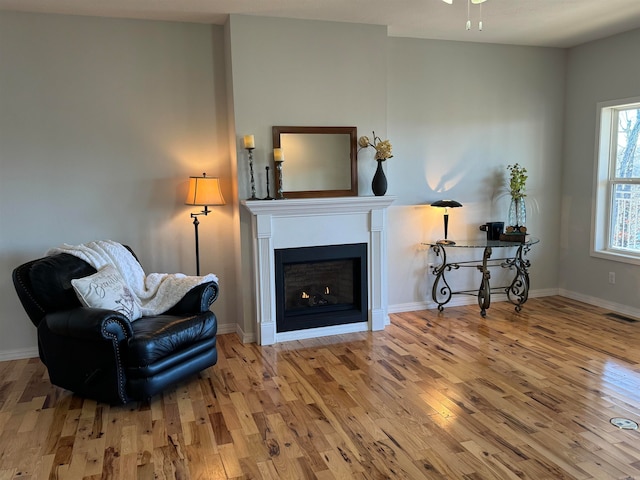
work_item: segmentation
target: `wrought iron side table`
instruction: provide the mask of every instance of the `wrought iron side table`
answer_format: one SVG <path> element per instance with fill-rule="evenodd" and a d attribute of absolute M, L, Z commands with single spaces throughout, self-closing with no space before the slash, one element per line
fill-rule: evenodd
<path fill-rule="evenodd" d="M 539 242 L 539 239 L 531 237 L 524 242 L 510 242 L 495 240 L 486 240 L 458 241 L 454 244 L 444 244 L 433 242 L 427 242 L 422 244 L 430 247 L 441 260 L 440 264 L 431 266 L 432 272 L 436 277 L 432 289 L 432 300 L 438 304 L 438 310 L 442 311 L 444 307 L 451 299 L 454 294 L 477 295 L 481 316 L 486 317 L 486 310 L 490 307 L 491 293 L 505 292 L 508 300 L 515 305 L 515 309 L 518 313 L 528 298 L 529 286 L 529 273 L 530 261 L 524 257 L 533 245 Z M 465 267 L 475 268 L 481 272 L 481 282 L 478 290 L 470 290 L 452 291 L 445 277 L 445 273 Z M 446 249 L 483 249 L 483 255 L 482 260 L 476 260 L 456 262 L 447 262 Z M 515 271 L 515 275 L 509 286 L 491 287 L 489 268 L 497 266 Z M 494 249 L 499 249 L 503 252 L 510 248 L 516 250 L 512 256 L 505 255 L 501 258 L 491 258 Z"/>

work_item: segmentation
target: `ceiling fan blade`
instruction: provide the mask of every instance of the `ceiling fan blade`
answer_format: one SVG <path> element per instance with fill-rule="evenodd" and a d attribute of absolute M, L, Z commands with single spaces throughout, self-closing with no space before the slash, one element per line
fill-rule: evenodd
<path fill-rule="evenodd" d="M 453 3 L 453 0 L 442 0 L 446 3 L 451 4 Z"/>

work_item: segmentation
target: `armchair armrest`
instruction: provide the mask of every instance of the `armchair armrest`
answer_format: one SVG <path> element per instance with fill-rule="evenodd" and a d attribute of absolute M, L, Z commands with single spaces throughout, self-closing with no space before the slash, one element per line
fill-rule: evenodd
<path fill-rule="evenodd" d="M 47 366 L 51 383 L 86 397 L 114 404 L 123 404 L 128 402 L 124 359 L 126 355 L 126 344 L 133 335 L 131 324 L 125 316 L 112 310 L 83 307 L 78 307 L 45 315 L 38 327 L 38 337 L 41 348 L 41 359 Z"/>
<path fill-rule="evenodd" d="M 217 282 L 208 282 L 197 286 L 192 289 L 175 305 L 165 313 L 171 315 L 179 315 L 201 313 L 208 311 L 212 303 L 218 298 L 219 290 L 219 286 Z"/>
<path fill-rule="evenodd" d="M 130 321 L 123 315 L 112 310 L 84 307 L 79 307 L 72 309 L 51 313 L 45 316 L 48 329 L 54 334 L 67 337 L 90 340 L 98 340 L 121 341 L 134 336 Z"/>

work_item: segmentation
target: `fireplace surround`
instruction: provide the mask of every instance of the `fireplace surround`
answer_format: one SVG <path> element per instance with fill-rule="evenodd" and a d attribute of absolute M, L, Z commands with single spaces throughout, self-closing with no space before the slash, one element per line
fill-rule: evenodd
<path fill-rule="evenodd" d="M 262 345 L 270 345 L 278 342 L 360 331 L 382 330 L 388 321 L 387 276 L 387 209 L 396 198 L 391 196 L 368 197 L 345 197 L 312 198 L 265 201 L 241 201 L 243 208 L 248 212 L 253 246 L 254 307 L 255 311 L 255 340 Z M 276 323 L 275 266 L 275 250 L 343 244 L 366 244 L 367 297 L 366 320 L 346 324 L 307 328 L 292 331 L 278 332 Z"/>

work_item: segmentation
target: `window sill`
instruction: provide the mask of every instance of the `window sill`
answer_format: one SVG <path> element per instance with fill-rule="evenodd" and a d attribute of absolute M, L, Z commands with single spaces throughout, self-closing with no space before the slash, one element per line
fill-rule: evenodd
<path fill-rule="evenodd" d="M 620 251 L 606 250 L 599 250 L 597 251 L 591 251 L 590 255 L 593 257 L 635 265 L 640 265 L 640 255 L 628 254 Z"/>

